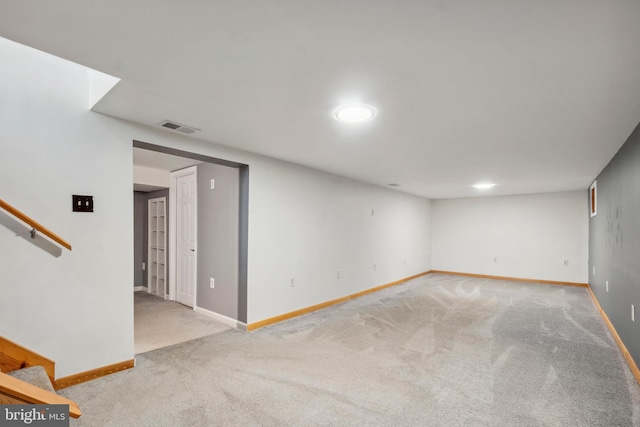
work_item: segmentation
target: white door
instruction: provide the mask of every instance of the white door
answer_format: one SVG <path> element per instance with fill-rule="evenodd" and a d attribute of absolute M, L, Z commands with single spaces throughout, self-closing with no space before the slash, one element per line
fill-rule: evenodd
<path fill-rule="evenodd" d="M 177 243 L 176 290 L 176 299 L 178 302 L 193 308 L 195 303 L 196 281 L 196 247 L 197 193 L 196 174 L 190 174 L 177 177 L 176 198 L 177 205 L 176 220 L 177 225 L 176 236 Z"/>

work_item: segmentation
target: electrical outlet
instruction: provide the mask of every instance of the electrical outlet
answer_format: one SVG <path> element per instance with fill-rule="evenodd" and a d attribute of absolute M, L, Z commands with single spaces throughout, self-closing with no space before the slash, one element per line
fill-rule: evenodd
<path fill-rule="evenodd" d="M 212 290 L 215 286 L 215 280 L 214 278 L 210 278 L 210 287 Z"/>
<path fill-rule="evenodd" d="M 146 270 L 146 263 L 144 262 L 142 262 L 142 269 L 143 271 Z"/>
<path fill-rule="evenodd" d="M 568 266 L 569 264 L 569 260 L 564 260 L 564 266 Z"/>
<path fill-rule="evenodd" d="M 336 278 L 337 276 L 337 279 L 340 279 L 341 274 L 339 269 L 337 272 Z"/>
<path fill-rule="evenodd" d="M 377 268 L 375 263 L 374 265 L 373 263 L 373 271 L 376 271 L 376 267 Z"/>
<path fill-rule="evenodd" d="M 494 263 L 497 262 L 497 257 L 494 257 L 493 260 Z"/>
<path fill-rule="evenodd" d="M 210 183 L 210 187 L 211 189 L 215 189 L 215 180 L 213 179 L 211 179 Z"/>
<path fill-rule="evenodd" d="M 291 278 L 290 283 L 290 287 L 295 287 L 295 279 L 293 278 Z"/>
<path fill-rule="evenodd" d="M 631 318 L 634 323 L 635 321 L 635 307 L 632 303 L 631 308 Z"/>
<path fill-rule="evenodd" d="M 609 284 L 607 280 L 606 283 L 606 292 L 609 292 Z"/>
<path fill-rule="evenodd" d="M 593 276 L 597 275 L 596 274 L 596 269 L 594 265 L 593 270 Z"/>
<path fill-rule="evenodd" d="M 374 209 L 371 209 L 371 216 L 374 216 L 375 214 L 375 213 Z"/>

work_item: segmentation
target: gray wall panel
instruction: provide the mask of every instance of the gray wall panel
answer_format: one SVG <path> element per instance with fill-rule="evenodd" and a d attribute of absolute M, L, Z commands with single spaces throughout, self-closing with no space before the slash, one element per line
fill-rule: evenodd
<path fill-rule="evenodd" d="M 146 204 L 147 202 L 146 193 L 140 192 L 134 192 L 134 263 L 134 267 L 133 286 L 147 286 L 145 271 L 143 272 L 141 263 L 146 262 L 146 226 L 147 222 L 146 213 L 147 209 Z"/>
<path fill-rule="evenodd" d="M 589 283 L 595 295 L 637 364 L 640 363 L 640 299 L 640 124 L 626 142 L 597 178 L 597 215 L 590 219 L 589 234 Z M 631 307 L 634 303 L 636 311 L 636 322 L 631 321 Z M 606 281 L 609 281 L 609 292 L 606 291 Z"/>
<path fill-rule="evenodd" d="M 218 313 L 236 320 L 240 320 L 238 275 L 239 269 L 239 169 L 213 164 L 199 164 L 197 173 L 198 191 L 197 292 L 197 306 Z M 215 278 L 215 289 L 210 288 L 210 278 Z M 211 179 L 215 179 L 215 189 L 210 188 Z"/>
<path fill-rule="evenodd" d="M 249 166 L 239 167 L 239 185 L 240 189 L 239 210 L 239 261 L 238 284 L 239 288 L 238 301 L 238 320 L 247 324 L 247 296 L 248 274 L 248 216 L 249 202 L 248 198 L 249 194 Z"/>

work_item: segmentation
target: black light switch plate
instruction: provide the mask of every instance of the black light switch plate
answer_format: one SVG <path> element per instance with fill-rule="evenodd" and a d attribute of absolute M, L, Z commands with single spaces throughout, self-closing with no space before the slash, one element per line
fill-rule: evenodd
<path fill-rule="evenodd" d="M 93 196 L 73 195 L 73 203 L 72 210 L 75 212 L 93 212 Z"/>

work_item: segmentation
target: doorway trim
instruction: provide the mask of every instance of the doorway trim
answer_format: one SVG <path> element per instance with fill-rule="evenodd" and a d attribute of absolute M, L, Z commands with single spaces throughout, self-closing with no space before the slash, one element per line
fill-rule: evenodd
<path fill-rule="evenodd" d="M 169 201 L 170 220 L 169 235 L 169 250 L 170 254 L 169 267 L 169 300 L 176 301 L 177 293 L 177 240 L 178 236 L 177 229 L 177 182 L 180 177 L 191 175 L 195 176 L 197 182 L 197 166 L 192 166 L 177 171 L 171 172 L 170 176 Z M 197 240 L 198 232 L 197 234 L 198 225 L 197 208 L 196 210 L 195 233 L 195 241 L 196 253 L 194 262 L 195 264 L 195 274 L 194 303 L 192 309 L 195 310 L 197 306 L 197 289 L 198 285 L 197 276 L 198 271 L 197 264 L 198 257 Z"/>

